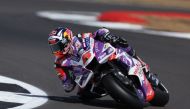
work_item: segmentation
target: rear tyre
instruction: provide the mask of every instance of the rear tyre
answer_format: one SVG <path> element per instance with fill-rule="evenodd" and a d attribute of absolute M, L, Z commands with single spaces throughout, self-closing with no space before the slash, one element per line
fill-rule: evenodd
<path fill-rule="evenodd" d="M 143 104 L 136 95 L 136 93 L 131 91 L 128 89 L 119 81 L 118 81 L 113 75 L 109 74 L 105 76 L 102 81 L 104 85 L 104 86 L 111 97 L 118 102 L 123 104 L 133 109 L 141 109 L 143 108 Z"/>
<path fill-rule="evenodd" d="M 157 86 L 154 90 L 155 92 L 155 96 L 151 102 L 150 100 L 150 104 L 154 106 L 158 106 L 162 107 L 166 105 L 169 101 L 169 93 L 162 83 L 159 83 L 158 88 Z"/>

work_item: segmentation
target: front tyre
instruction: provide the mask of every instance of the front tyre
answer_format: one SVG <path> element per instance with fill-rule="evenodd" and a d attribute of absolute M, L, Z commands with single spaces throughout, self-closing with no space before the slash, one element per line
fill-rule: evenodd
<path fill-rule="evenodd" d="M 104 77 L 103 78 L 102 83 L 103 81 L 104 86 L 111 97 L 116 100 L 116 101 L 124 104 L 128 107 L 132 108 L 133 109 L 141 109 L 143 108 L 143 104 L 136 95 L 136 93 L 134 93 L 128 89 L 118 80 L 112 75 L 110 73 Z"/>
<path fill-rule="evenodd" d="M 154 106 L 161 106 L 162 107 L 166 105 L 169 101 L 169 92 L 168 91 L 162 83 L 159 83 L 157 87 L 154 89 L 155 93 L 155 96 L 151 102 L 150 100 L 150 104 Z"/>

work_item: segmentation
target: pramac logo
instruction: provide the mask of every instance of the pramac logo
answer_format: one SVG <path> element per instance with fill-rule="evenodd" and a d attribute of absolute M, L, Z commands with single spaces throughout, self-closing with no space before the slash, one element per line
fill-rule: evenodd
<path fill-rule="evenodd" d="M 42 105 L 48 101 L 47 96 L 47 94 L 43 91 L 36 87 L 31 85 L 17 80 L 2 76 L 0 76 L 0 109 L 30 109 L 38 107 L 38 106 Z"/>

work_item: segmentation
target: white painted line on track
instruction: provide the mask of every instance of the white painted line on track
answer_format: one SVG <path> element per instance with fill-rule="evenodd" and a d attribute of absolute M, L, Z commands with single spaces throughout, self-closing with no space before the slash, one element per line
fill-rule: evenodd
<path fill-rule="evenodd" d="M 66 12 L 65 13 L 57 12 L 49 11 L 51 12 L 45 11 L 41 12 L 38 12 L 37 15 L 38 16 L 49 19 L 54 20 L 62 21 L 66 21 L 76 24 L 86 25 L 88 26 L 105 27 L 116 29 L 125 29 L 134 30 L 134 29 L 136 30 L 143 29 L 143 26 L 139 25 L 130 24 L 126 23 L 120 23 L 114 22 L 116 23 L 110 22 L 103 22 L 97 21 L 97 17 L 98 13 L 96 12 L 92 12 L 90 16 L 89 13 L 90 12 L 86 12 L 75 14 L 73 14 L 77 12 L 73 11 L 72 10 L 72 14 L 70 14 Z"/>
<path fill-rule="evenodd" d="M 38 12 L 37 15 L 39 16 L 53 20 L 62 20 L 77 21 L 86 21 L 84 20 L 91 21 L 96 21 L 97 20 L 96 16 L 92 15 L 84 15 L 71 13 L 67 13 L 53 12 Z"/>
<path fill-rule="evenodd" d="M 143 28 L 143 26 L 139 25 L 130 24 L 126 23 L 121 23 L 113 22 L 115 23 L 111 22 L 107 22 L 93 21 L 80 21 L 82 22 L 78 22 L 82 25 L 92 26 L 101 27 L 105 27 L 115 29 L 120 29 L 135 30 L 142 30 Z"/>
<path fill-rule="evenodd" d="M 96 3 L 100 1 L 96 0 L 65 0 L 64 1 L 73 2 L 84 2 L 87 3 L 85 2 L 92 3 Z M 56 0 L 59 1 L 63 1 L 63 0 Z"/>
<path fill-rule="evenodd" d="M 35 108 L 44 104 L 48 101 L 47 96 L 47 94 L 45 92 L 38 88 L 29 84 L 23 82 L 10 78 L 2 76 L 0 76 L 0 83 L 15 84 L 19 86 L 24 88 L 30 92 L 30 94 L 23 93 L 19 93 L 4 91 L 0 91 L 0 101 L 8 102 L 13 103 L 19 103 L 23 104 L 23 105 L 12 108 L 9 109 L 30 109 Z M 40 97 L 41 95 L 43 97 Z M 37 97 L 38 95 L 39 97 Z"/>
<path fill-rule="evenodd" d="M 65 11 L 60 12 L 52 11 L 39 11 L 41 12 L 37 12 L 37 16 L 53 20 L 63 21 L 67 21 L 71 23 L 83 25 L 99 27 L 105 27 L 113 29 L 120 29 L 134 32 L 147 34 L 154 35 L 158 36 L 157 35 L 161 36 L 170 37 L 179 38 L 190 39 L 190 33 L 174 32 L 158 31 L 154 30 L 150 30 L 146 29 L 142 26 L 141 25 L 137 25 L 126 23 L 107 22 L 105 22 L 97 21 L 97 15 L 100 15 L 96 12 L 93 12 L 89 15 L 90 12 Z"/>
<path fill-rule="evenodd" d="M 190 39 L 190 33 L 177 32 L 173 32 L 161 31 L 148 30 L 144 30 L 140 32 L 143 33 L 153 35 L 157 35 L 171 37 L 177 38 Z"/>

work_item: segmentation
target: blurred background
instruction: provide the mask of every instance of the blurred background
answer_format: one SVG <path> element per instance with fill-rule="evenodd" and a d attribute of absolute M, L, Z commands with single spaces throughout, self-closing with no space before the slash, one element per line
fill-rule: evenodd
<path fill-rule="evenodd" d="M 131 46 L 133 46 L 139 56 L 148 64 L 149 64 L 152 72 L 157 73 L 170 92 L 170 103 L 164 107 L 146 107 L 146 109 L 186 109 L 189 107 L 190 85 L 188 86 L 190 74 L 189 68 L 190 62 L 190 42 L 189 38 L 190 26 L 190 1 L 188 0 L 0 0 L 0 75 L 16 79 L 28 83 L 41 89 L 48 94 L 49 101 L 36 109 L 60 109 L 64 108 L 71 109 L 111 109 L 118 108 L 117 104 L 109 97 L 107 97 L 97 100 L 95 100 L 87 104 L 81 103 L 75 95 L 75 91 L 69 94 L 65 93 L 53 67 L 54 58 L 49 48 L 47 40 L 49 32 L 53 29 L 59 26 L 67 27 L 73 30 L 74 35 L 85 32 L 93 32 L 102 26 L 107 26 L 113 34 L 126 38 Z M 130 14 L 135 19 L 141 19 L 147 23 L 131 22 L 131 19 L 113 20 L 116 18 L 121 18 Z M 92 22 L 84 23 L 72 15 L 83 15 L 92 18 Z M 109 27 L 105 20 L 98 19 L 101 14 L 104 18 L 104 13 L 107 14 L 106 12 L 115 12 L 111 14 L 114 19 L 106 18 L 109 22 Z M 115 23 L 122 24 L 121 28 L 115 27 Z M 46 17 L 38 14 L 43 12 L 47 12 Z M 172 35 L 163 34 L 160 32 L 172 32 Z M 171 36 L 175 34 L 173 32 L 178 32 L 177 38 Z M 59 13 L 59 15 L 52 17 L 49 16 L 52 14 Z M 116 13 L 122 11 L 124 15 Z M 91 24 L 95 22 L 95 24 L 104 23 L 99 25 Z M 129 26 L 122 26 L 127 23 Z M 135 29 L 130 29 L 134 26 L 135 24 Z M 61 16 L 61 18 L 57 18 L 57 16 Z M 155 31 L 151 33 L 150 31 Z"/>

